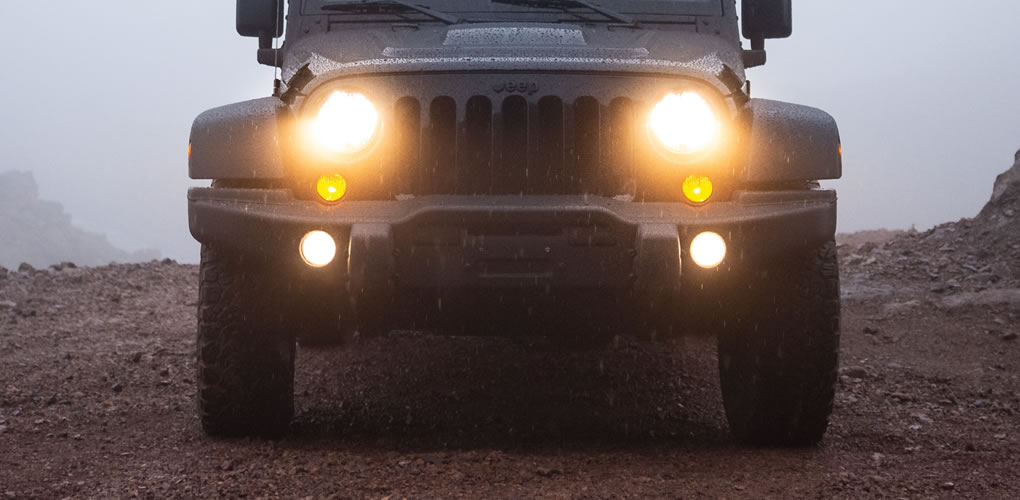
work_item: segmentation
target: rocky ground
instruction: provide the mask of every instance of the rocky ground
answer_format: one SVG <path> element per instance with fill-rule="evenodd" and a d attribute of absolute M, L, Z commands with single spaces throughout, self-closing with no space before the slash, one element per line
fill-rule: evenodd
<path fill-rule="evenodd" d="M 0 271 L 0 495 L 10 498 L 119 497 L 360 497 L 909 498 L 1020 498 L 1020 268 L 1020 224 L 1013 190 L 1005 189 L 978 217 L 927 231 L 842 239 L 840 250 L 845 295 L 842 364 L 835 411 L 826 441 L 818 448 L 794 450 L 752 449 L 736 446 L 727 435 L 716 377 L 713 341 L 697 338 L 666 346 L 623 342 L 605 351 L 563 352 L 539 340 L 449 339 L 406 333 L 360 343 L 347 350 L 300 350 L 297 390 L 298 415 L 291 435 L 282 441 L 208 439 L 201 433 L 194 409 L 194 318 L 198 269 L 169 262 L 82 268 L 67 265 L 41 270 Z"/>

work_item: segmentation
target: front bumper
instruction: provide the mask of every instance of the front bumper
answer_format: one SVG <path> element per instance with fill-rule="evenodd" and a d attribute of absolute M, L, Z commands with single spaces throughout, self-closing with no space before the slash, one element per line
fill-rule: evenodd
<path fill-rule="evenodd" d="M 684 255 L 693 237 L 704 231 L 715 231 L 725 238 L 730 250 L 721 270 L 743 267 L 833 238 L 836 222 L 836 192 L 825 190 L 736 192 L 731 200 L 695 207 L 680 203 L 635 203 L 599 197 L 571 196 L 432 196 L 400 201 L 346 202 L 332 206 L 294 198 L 288 190 L 197 188 L 188 192 L 190 227 L 193 236 L 202 243 L 273 261 L 275 266 L 308 272 L 298 254 L 299 241 L 310 230 L 323 230 L 333 235 L 341 249 L 334 264 L 313 272 L 335 283 L 345 283 L 353 296 L 366 291 L 391 291 L 401 289 L 613 289 L 645 291 L 652 295 L 680 288 L 683 277 L 705 275 Z"/>

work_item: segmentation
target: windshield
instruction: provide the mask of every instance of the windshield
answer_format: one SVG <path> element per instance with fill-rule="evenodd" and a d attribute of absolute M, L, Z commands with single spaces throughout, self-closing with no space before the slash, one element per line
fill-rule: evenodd
<path fill-rule="evenodd" d="M 534 0 L 517 2 L 495 2 L 488 0 L 415 0 L 414 4 L 419 4 L 441 12 L 456 13 L 466 22 L 482 22 L 487 21 L 537 17 L 547 17 L 551 20 L 564 20 L 564 7 L 567 2 Z M 638 18 L 644 18 L 658 16 L 717 16 L 722 14 L 724 0 L 598 0 L 597 4 L 605 9 L 633 15 Z M 304 0 L 302 13 L 308 15 L 333 14 L 360 15 L 356 11 L 347 9 L 340 11 L 323 7 L 331 4 L 346 3 L 342 0 Z M 574 6 L 569 8 L 574 20 L 583 15 L 585 20 L 598 21 L 599 16 L 587 16 L 589 11 L 580 6 Z M 359 0 L 350 0 L 350 4 L 358 5 Z"/>

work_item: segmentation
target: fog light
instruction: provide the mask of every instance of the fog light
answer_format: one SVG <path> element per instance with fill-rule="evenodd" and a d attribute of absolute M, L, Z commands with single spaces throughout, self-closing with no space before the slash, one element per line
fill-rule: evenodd
<path fill-rule="evenodd" d="M 312 267 L 319 268 L 327 266 L 334 260 L 337 250 L 337 246 L 335 241 L 328 233 L 321 231 L 311 231 L 304 236 L 300 243 L 300 254 L 305 263 Z"/>
<path fill-rule="evenodd" d="M 713 184 L 709 178 L 704 176 L 691 176 L 686 178 L 683 184 L 682 189 L 685 196 L 688 200 L 694 203 L 703 203 L 709 200 L 713 194 L 714 188 Z"/>
<path fill-rule="evenodd" d="M 321 199 L 327 202 L 333 202 L 340 201 L 346 195 L 348 186 L 345 178 L 341 175 L 325 175 L 319 178 L 316 188 L 317 192 Z"/>
<path fill-rule="evenodd" d="M 725 259 L 727 251 L 727 247 L 725 241 L 719 234 L 712 232 L 704 232 L 695 237 L 691 244 L 691 258 L 697 265 L 703 268 L 710 269 L 718 267 Z"/>

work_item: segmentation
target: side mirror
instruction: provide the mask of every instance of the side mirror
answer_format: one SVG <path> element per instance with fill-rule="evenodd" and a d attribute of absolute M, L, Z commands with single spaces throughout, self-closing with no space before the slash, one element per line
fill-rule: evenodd
<path fill-rule="evenodd" d="M 763 47 L 765 39 L 786 38 L 792 36 L 792 0 L 742 0 L 742 28 L 743 36 L 752 41 L 752 45 L 759 44 Z"/>
<path fill-rule="evenodd" d="M 284 0 L 236 0 L 236 28 L 239 35 L 246 37 L 256 37 L 260 39 L 260 45 L 267 47 L 271 44 L 271 40 L 283 35 L 284 21 Z"/>

